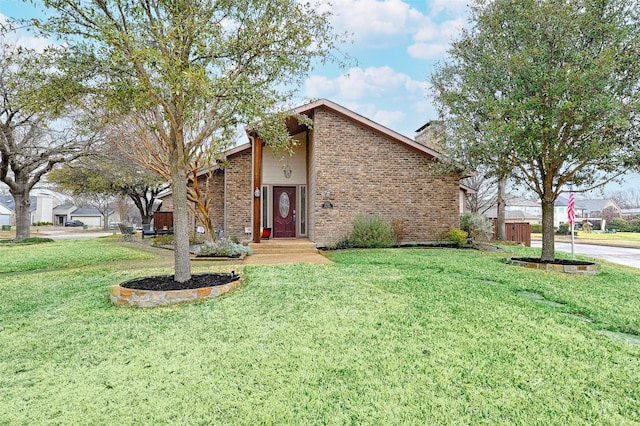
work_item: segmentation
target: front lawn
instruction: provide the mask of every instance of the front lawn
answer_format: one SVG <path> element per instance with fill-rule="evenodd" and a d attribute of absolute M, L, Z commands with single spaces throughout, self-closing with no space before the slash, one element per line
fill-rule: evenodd
<path fill-rule="evenodd" d="M 153 271 L 151 258 L 149 269 L 126 271 L 121 261 L 92 264 L 81 259 L 81 268 L 72 267 L 74 256 L 66 256 L 69 270 L 32 270 L 27 263 L 3 270 L 0 277 L 0 424 L 295 424 L 361 424 L 384 425 L 465 424 L 640 424 L 640 347 L 608 338 L 600 330 L 639 332 L 640 322 L 640 271 L 604 263 L 600 276 L 586 277 L 527 270 L 503 264 L 508 254 L 446 249 L 386 249 L 331 252 L 332 265 L 306 264 L 244 267 L 245 285 L 232 295 L 206 302 L 147 310 L 115 307 L 107 298 L 110 284 Z M 563 305 L 555 308 L 520 296 L 519 291 L 538 294 Z M 99 241 L 110 261 L 121 248 L 116 242 Z M 518 257 L 539 254 L 537 249 L 512 248 Z M 11 247 L 28 255 L 29 247 Z M 7 250 L 0 246 L 1 259 Z"/>

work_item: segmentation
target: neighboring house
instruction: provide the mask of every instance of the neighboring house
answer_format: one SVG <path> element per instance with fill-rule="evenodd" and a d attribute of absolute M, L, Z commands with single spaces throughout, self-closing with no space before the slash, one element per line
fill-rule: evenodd
<path fill-rule="evenodd" d="M 577 200 L 575 204 L 581 207 L 581 212 L 576 211 L 576 222 L 588 221 L 594 225 L 604 229 L 606 225 L 606 222 L 614 218 L 621 218 L 621 209 L 615 201 L 610 199 L 589 199 L 587 200 Z"/>
<path fill-rule="evenodd" d="M 68 204 L 57 205 L 53 210 L 54 220 L 54 225 L 60 226 L 64 226 L 67 221 L 71 219 L 71 213 L 77 209 L 76 205 Z"/>
<path fill-rule="evenodd" d="M 104 216 L 97 208 L 79 208 L 70 204 L 65 204 L 54 207 L 53 212 L 55 219 L 54 225 L 64 226 L 67 221 L 72 220 L 79 220 L 89 227 L 104 227 Z M 107 214 L 110 221 L 119 221 L 117 213 L 112 209 L 108 209 Z"/>
<path fill-rule="evenodd" d="M 1 204 L 10 211 L 10 224 L 15 226 L 15 201 L 12 195 L 0 195 L 0 204 Z M 30 196 L 29 199 L 30 203 L 29 208 L 30 219 L 30 223 L 33 223 L 36 211 L 38 207 L 38 198 L 35 196 Z"/>
<path fill-rule="evenodd" d="M 631 220 L 636 218 L 640 218 L 640 208 L 631 208 L 627 209 L 621 209 L 621 217 L 627 220 Z"/>
<path fill-rule="evenodd" d="M 308 238 L 321 248 L 333 244 L 352 231 L 352 221 L 359 215 L 377 215 L 388 223 L 395 219 L 405 220 L 406 242 L 420 242 L 435 241 L 452 228 L 459 227 L 460 205 L 464 190 L 460 186 L 460 175 L 435 175 L 429 167 L 442 156 L 435 149 L 395 132 L 328 100 L 320 100 L 297 108 L 295 112 L 313 118 L 313 128 L 298 123 L 296 119 L 287 120 L 288 132 L 297 143 L 292 154 L 271 151 L 256 134 L 249 133 L 250 142 L 227 151 L 225 169 L 215 169 L 213 196 L 215 200 L 212 214 L 214 229 L 223 231 L 225 235 L 243 238 L 251 235 L 254 242 L 260 242 L 263 228 L 271 228 L 271 238 Z M 172 210 L 171 196 L 163 198 L 163 210 Z"/>
<path fill-rule="evenodd" d="M 105 216 L 110 220 L 118 222 L 111 216 L 115 213 L 113 209 L 107 209 L 106 213 L 104 216 L 101 211 L 96 208 L 78 208 L 70 213 L 70 220 L 80 220 L 86 225 L 90 227 L 99 227 L 103 228 L 105 223 Z"/>
<path fill-rule="evenodd" d="M 505 219 L 506 223 L 512 223 L 523 222 L 537 224 L 541 224 L 542 212 L 541 205 L 536 201 L 518 197 L 506 197 L 505 214 Z M 492 207 L 483 214 L 490 219 L 497 219 L 497 207 Z"/>
<path fill-rule="evenodd" d="M 13 212 L 0 201 L 0 226 L 3 225 L 10 225 L 12 224 L 11 220 L 12 214 Z"/>
<path fill-rule="evenodd" d="M 54 223 L 54 215 L 53 213 L 54 207 L 59 201 L 59 197 L 54 192 L 43 189 L 32 190 L 30 197 L 30 205 L 29 209 L 30 217 L 30 224 L 43 222 Z M 12 211 L 12 216 L 11 223 L 15 224 L 15 203 L 12 195 L 2 195 L 0 198 L 0 202 Z"/>

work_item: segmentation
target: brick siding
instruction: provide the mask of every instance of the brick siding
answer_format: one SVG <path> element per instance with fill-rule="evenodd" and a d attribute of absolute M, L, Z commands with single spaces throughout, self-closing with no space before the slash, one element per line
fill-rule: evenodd
<path fill-rule="evenodd" d="M 455 176 L 432 176 L 427 167 L 431 161 L 428 156 L 383 136 L 326 109 L 320 108 L 314 113 L 314 127 L 310 152 L 309 176 L 311 225 L 310 235 L 319 247 L 332 244 L 351 231 L 353 219 L 359 215 L 377 214 L 389 224 L 394 219 L 404 219 L 407 231 L 405 242 L 421 242 L 437 240 L 445 232 L 454 227 L 459 227 L 459 178 Z M 322 208 L 326 201 L 333 203 L 333 208 Z"/>
<path fill-rule="evenodd" d="M 245 227 L 252 227 L 252 202 L 253 198 L 252 179 L 252 149 L 248 149 L 228 157 L 228 164 L 225 170 L 226 175 L 225 179 L 226 183 L 225 191 L 226 197 L 226 224 L 225 235 L 237 237 L 240 240 L 246 239 Z"/>

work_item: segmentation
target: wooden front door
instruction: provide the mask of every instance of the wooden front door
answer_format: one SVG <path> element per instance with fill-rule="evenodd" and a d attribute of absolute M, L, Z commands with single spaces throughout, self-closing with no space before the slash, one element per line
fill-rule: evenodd
<path fill-rule="evenodd" d="M 296 234 L 296 226 L 295 222 L 296 218 L 296 214 L 295 210 L 296 204 L 296 187 L 274 187 L 273 214 L 274 221 L 273 238 L 295 238 Z"/>

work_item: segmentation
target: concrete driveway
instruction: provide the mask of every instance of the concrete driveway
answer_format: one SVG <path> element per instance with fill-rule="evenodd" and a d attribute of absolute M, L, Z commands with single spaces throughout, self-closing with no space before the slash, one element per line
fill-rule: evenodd
<path fill-rule="evenodd" d="M 583 255 L 623 265 L 640 268 L 640 249 L 615 247 L 599 245 L 579 244 L 574 244 L 574 250 L 575 254 Z M 555 242 L 555 250 L 571 253 L 571 243 Z M 531 247 L 541 247 L 541 241 L 531 241 Z"/>

